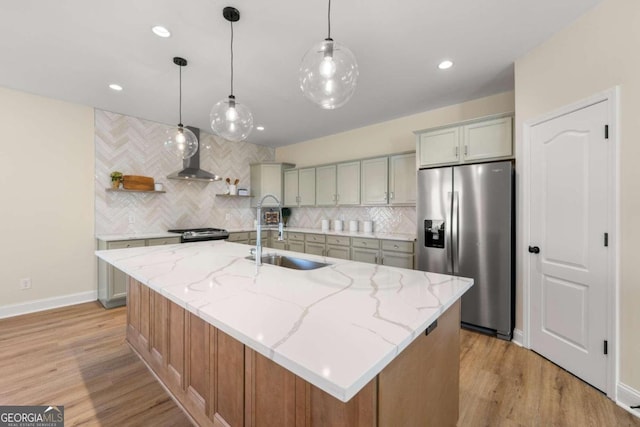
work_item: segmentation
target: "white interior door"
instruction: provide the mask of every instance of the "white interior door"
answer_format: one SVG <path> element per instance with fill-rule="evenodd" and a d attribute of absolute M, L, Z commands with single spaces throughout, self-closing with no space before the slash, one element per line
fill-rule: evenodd
<path fill-rule="evenodd" d="M 611 142 L 605 139 L 605 126 L 607 122 L 609 101 L 606 100 L 537 124 L 531 128 L 530 153 L 531 157 L 530 242 L 530 328 L 532 349 L 599 389 L 607 390 L 607 358 L 605 354 L 608 326 L 607 298 L 609 283 L 607 245 L 609 208 L 613 195 L 609 194 Z"/>

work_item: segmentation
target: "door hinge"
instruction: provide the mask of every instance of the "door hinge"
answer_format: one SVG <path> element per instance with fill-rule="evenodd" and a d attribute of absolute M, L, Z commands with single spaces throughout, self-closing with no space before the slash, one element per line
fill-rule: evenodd
<path fill-rule="evenodd" d="M 604 340 L 604 354 L 607 355 L 608 355 L 608 341 L 606 340 Z"/>
<path fill-rule="evenodd" d="M 609 139 L 609 125 L 605 125 L 605 139 Z"/>
<path fill-rule="evenodd" d="M 604 246 L 607 247 L 608 247 L 609 243 L 609 240 L 608 233 L 604 233 Z"/>

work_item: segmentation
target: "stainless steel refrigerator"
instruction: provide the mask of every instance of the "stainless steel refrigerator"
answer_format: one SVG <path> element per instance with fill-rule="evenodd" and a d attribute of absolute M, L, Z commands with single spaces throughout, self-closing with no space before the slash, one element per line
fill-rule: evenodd
<path fill-rule="evenodd" d="M 509 161 L 497 162 L 418 170 L 417 218 L 418 230 L 417 267 L 421 270 L 474 278 L 474 286 L 462 297 L 461 314 L 462 326 L 492 334 L 507 340 L 512 339 L 514 316 L 514 181 L 513 163 Z"/>

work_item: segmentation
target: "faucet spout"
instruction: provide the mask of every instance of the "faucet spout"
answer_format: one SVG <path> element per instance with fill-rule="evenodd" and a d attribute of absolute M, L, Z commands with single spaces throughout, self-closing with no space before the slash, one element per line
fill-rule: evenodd
<path fill-rule="evenodd" d="M 261 260 L 262 256 L 261 231 L 262 231 L 262 206 L 264 202 L 267 198 L 271 198 L 277 203 L 279 211 L 278 236 L 278 240 L 280 241 L 284 240 L 283 237 L 282 206 L 281 202 L 274 194 L 268 193 L 263 196 L 260 200 L 257 205 L 256 238 L 256 243 L 255 254 L 256 266 L 260 266 L 262 264 Z"/>

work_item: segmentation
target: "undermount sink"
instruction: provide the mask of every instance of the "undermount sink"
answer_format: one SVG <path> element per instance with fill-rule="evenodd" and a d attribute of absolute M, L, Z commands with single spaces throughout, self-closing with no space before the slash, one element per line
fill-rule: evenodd
<path fill-rule="evenodd" d="M 263 255 L 261 258 L 263 264 L 268 264 L 298 270 L 311 270 L 321 268 L 330 265 L 330 264 L 292 257 L 281 255 L 272 254 L 270 255 Z M 245 259 L 255 260 L 255 256 L 249 256 Z"/>

